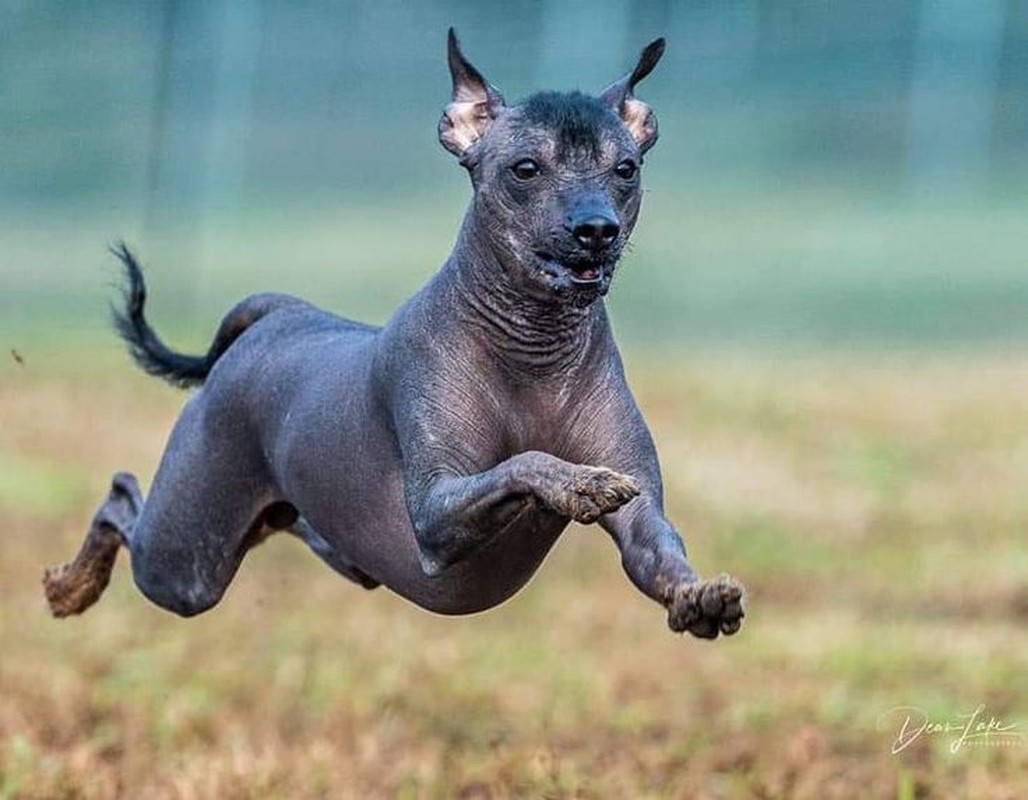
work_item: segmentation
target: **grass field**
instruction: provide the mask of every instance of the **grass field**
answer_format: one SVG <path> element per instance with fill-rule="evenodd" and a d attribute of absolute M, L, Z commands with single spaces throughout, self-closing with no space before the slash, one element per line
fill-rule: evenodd
<path fill-rule="evenodd" d="M 39 584 L 42 568 L 71 556 L 112 471 L 128 467 L 148 480 L 182 397 L 111 358 L 87 369 L 87 358 L 43 356 L 22 346 L 23 365 L 6 355 L 0 367 L 0 583 L 0 797 L 563 798 L 1028 798 L 1028 739 L 972 739 L 960 748 L 957 732 L 923 733 L 896 756 L 891 753 L 907 713 L 889 710 L 911 705 L 939 724 L 977 709 L 1028 738 L 1028 362 L 1012 358 L 899 359 L 877 364 L 857 359 L 699 358 L 666 366 L 634 357 L 632 378 L 661 450 L 671 509 L 701 572 L 730 571 L 749 587 L 749 615 L 739 636 L 713 643 L 675 637 L 665 627 L 664 614 L 627 584 L 610 541 L 596 528 L 571 529 L 528 589 L 489 614 L 446 620 L 423 612 L 381 590 L 367 593 L 337 577 L 287 536 L 254 550 L 220 607 L 188 622 L 154 609 L 135 591 L 123 556 L 105 598 L 83 618 L 49 619 Z"/>

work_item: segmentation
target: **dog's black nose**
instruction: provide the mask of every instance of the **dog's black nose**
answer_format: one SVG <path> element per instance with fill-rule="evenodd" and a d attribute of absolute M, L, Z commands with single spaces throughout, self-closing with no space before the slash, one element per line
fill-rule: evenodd
<path fill-rule="evenodd" d="M 616 220 L 608 216 L 600 214 L 592 214 L 587 217 L 569 220 L 569 228 L 579 243 L 585 248 L 591 250 L 600 250 L 610 246 L 619 234 L 620 228 Z"/>

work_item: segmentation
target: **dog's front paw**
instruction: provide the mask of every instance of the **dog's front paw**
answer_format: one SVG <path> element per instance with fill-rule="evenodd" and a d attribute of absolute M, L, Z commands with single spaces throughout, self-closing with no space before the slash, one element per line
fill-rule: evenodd
<path fill-rule="evenodd" d="M 739 631 L 744 613 L 743 602 L 745 593 L 741 584 L 729 576 L 722 575 L 713 580 L 682 584 L 673 591 L 668 607 L 668 625 L 675 632 L 687 631 L 699 638 L 714 639 L 720 634 L 731 635 Z"/>
<path fill-rule="evenodd" d="M 581 523 L 588 524 L 594 522 L 603 514 L 614 512 L 640 494 L 640 489 L 632 477 L 601 467 L 580 467 L 573 474 L 570 480 L 560 486 L 552 503 L 555 510 Z"/>

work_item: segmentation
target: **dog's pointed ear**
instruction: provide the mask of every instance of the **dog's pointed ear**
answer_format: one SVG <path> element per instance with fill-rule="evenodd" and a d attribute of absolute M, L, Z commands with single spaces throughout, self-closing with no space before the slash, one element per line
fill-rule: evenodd
<path fill-rule="evenodd" d="M 439 140 L 445 148 L 459 157 L 463 157 L 470 147 L 483 137 L 497 116 L 505 107 L 504 99 L 498 90 L 487 82 L 479 71 L 467 60 L 462 52 L 455 30 L 451 27 L 448 34 L 448 58 L 453 86 L 452 98 L 445 110 L 438 127 Z"/>
<path fill-rule="evenodd" d="M 651 72 L 663 55 L 666 43 L 664 38 L 658 38 L 645 47 L 640 56 L 638 63 L 632 71 L 605 89 L 601 95 L 601 100 L 619 115 L 642 151 L 647 151 L 656 141 L 658 137 L 657 118 L 649 105 L 635 98 L 634 87 Z"/>

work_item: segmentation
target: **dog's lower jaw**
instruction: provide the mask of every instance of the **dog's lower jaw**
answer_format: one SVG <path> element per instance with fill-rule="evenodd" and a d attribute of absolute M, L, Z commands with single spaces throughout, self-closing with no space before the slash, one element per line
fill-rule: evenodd
<path fill-rule="evenodd" d="M 566 286 L 561 287 L 559 291 L 562 297 L 566 298 L 572 305 L 582 308 L 590 306 L 599 301 L 607 295 L 612 281 L 613 273 L 613 266 L 608 270 L 603 270 L 596 281 L 585 283 L 571 279 Z"/>
<path fill-rule="evenodd" d="M 535 269 L 546 289 L 559 303 L 569 302 L 576 307 L 585 307 L 604 297 L 608 293 L 616 266 L 615 263 L 603 263 L 577 270 L 543 255 L 537 255 L 537 265 Z"/>

